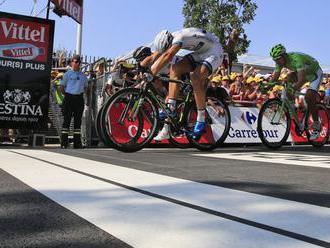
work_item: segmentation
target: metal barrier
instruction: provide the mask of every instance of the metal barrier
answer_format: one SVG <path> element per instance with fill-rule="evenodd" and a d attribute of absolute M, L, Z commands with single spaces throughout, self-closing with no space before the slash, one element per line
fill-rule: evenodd
<path fill-rule="evenodd" d="M 104 95 L 104 89 L 108 75 L 105 71 L 109 70 L 111 61 L 104 58 L 99 58 L 98 60 L 94 59 L 92 63 L 84 63 L 80 70 L 87 74 L 88 78 L 89 78 L 87 94 L 84 95 L 85 103 L 85 107 L 82 119 L 82 125 L 81 127 L 83 144 L 88 147 L 97 144 L 98 140 L 96 133 L 94 124 L 97 114 L 103 103 Z M 49 116 L 51 124 L 47 132 L 46 138 L 51 138 L 60 140 L 61 131 L 64 118 L 62 112 L 61 106 L 56 103 L 55 91 L 52 86 L 50 91 L 49 106 Z M 103 73 L 97 73 L 94 66 L 100 63 L 105 64 Z M 70 134 L 73 130 L 73 119 L 70 125 Z M 66 70 L 66 68 L 53 68 L 53 70 Z M 39 133 L 44 133 L 44 131 L 40 131 Z"/>

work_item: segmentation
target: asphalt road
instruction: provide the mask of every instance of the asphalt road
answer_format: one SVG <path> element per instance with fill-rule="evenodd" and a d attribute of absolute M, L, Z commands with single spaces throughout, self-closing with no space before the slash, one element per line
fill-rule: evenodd
<path fill-rule="evenodd" d="M 275 151 L 270 151 L 263 147 L 248 147 L 222 148 L 209 153 L 203 153 L 190 148 L 186 150 L 162 148 L 146 149 L 140 152 L 128 154 L 109 149 L 99 149 L 67 150 L 53 149 L 33 150 L 2 147 L 0 153 L 4 159 L 0 166 L 0 247 L 257 247 L 330 247 L 330 167 L 329 146 L 316 150 L 308 146 L 294 146 Z"/>

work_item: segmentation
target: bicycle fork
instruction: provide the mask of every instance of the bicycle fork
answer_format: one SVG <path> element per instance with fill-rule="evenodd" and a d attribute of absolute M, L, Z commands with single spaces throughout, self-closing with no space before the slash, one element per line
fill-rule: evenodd
<path fill-rule="evenodd" d="M 144 97 L 138 98 L 138 100 L 134 99 L 134 97 L 133 95 L 128 98 L 130 98 L 123 112 L 122 112 L 118 121 L 119 124 L 123 125 L 125 117 L 128 115 L 128 120 L 134 122 L 136 118 L 140 108 L 143 104 L 144 100 Z M 132 109 L 130 111 L 130 107 L 133 105 Z"/>

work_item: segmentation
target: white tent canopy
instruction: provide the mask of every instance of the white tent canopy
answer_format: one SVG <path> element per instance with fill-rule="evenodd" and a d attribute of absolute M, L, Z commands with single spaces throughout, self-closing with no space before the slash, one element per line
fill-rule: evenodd
<path fill-rule="evenodd" d="M 262 56 L 249 54 L 245 54 L 238 57 L 238 63 L 241 64 L 246 64 L 259 66 L 266 67 L 274 68 L 275 66 L 275 64 L 271 57 Z M 321 66 L 321 67 L 324 73 L 330 74 L 330 66 L 322 65 Z"/>
<path fill-rule="evenodd" d="M 245 55 L 238 56 L 238 64 L 246 64 L 263 67 L 267 67 L 271 69 L 275 67 L 275 64 L 271 57 L 249 54 L 243 54 Z M 132 55 L 135 49 L 127 53 L 116 58 L 115 60 L 123 60 L 132 58 Z M 330 74 L 330 66 L 325 65 L 321 65 L 321 67 L 324 73 L 329 74 Z M 191 51 L 184 50 L 180 50 L 178 54 L 179 56 L 183 56 L 191 52 Z M 148 43 L 150 44 L 146 44 L 146 46 L 152 47 L 152 42 Z"/>

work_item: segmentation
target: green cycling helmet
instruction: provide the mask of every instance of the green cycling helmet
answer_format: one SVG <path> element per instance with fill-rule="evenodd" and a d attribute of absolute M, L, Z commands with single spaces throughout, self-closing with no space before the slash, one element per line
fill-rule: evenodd
<path fill-rule="evenodd" d="M 278 44 L 273 47 L 272 47 L 270 52 L 270 56 L 275 60 L 279 59 L 282 55 L 286 53 L 286 51 L 285 47 L 281 44 Z"/>

